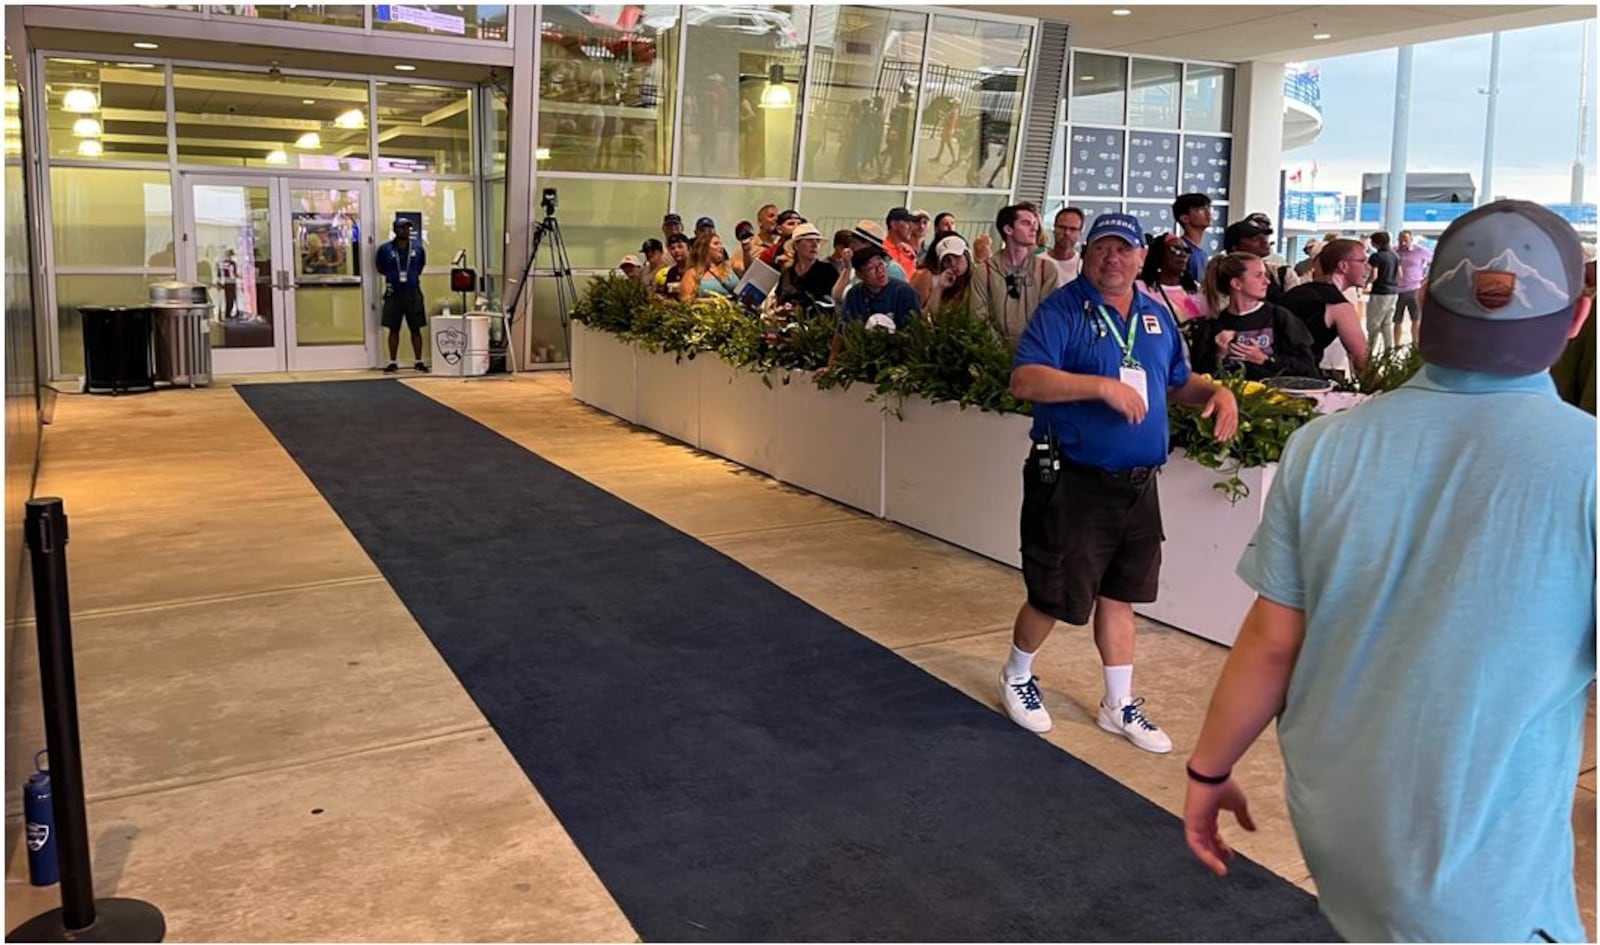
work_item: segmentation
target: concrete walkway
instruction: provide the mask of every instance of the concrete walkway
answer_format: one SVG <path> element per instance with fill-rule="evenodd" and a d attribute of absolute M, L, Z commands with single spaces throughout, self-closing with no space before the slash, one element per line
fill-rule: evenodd
<path fill-rule="evenodd" d="M 633 941 L 636 933 L 400 602 L 322 498 L 230 388 L 116 398 L 63 397 L 45 437 L 38 493 L 66 499 L 80 701 L 98 894 L 147 898 L 167 912 L 170 940 Z M 575 404 L 563 374 L 525 374 L 510 380 L 415 379 L 405 382 L 734 558 L 992 708 L 993 680 L 1022 591 L 1019 573 L 906 529 L 879 521 Z M 1099 665 L 1087 633 L 1060 627 L 1036 663 L 1057 727 L 1045 737 L 1176 814 L 1183 798 L 1183 767 L 1226 650 L 1181 632 L 1142 622 L 1137 687 L 1178 746 L 1171 756 L 1149 756 L 1098 730 L 1091 711 L 1100 694 Z M 7 627 L 7 928 L 56 903 L 57 892 L 27 886 L 16 788 L 42 742 L 31 622 Z M 1270 735 L 1239 766 L 1260 831 L 1230 834 L 1240 850 L 1290 880 L 1312 888 L 1282 803 L 1282 770 Z M 1580 886 L 1593 936 L 1595 775 L 1592 726 L 1575 808 Z"/>

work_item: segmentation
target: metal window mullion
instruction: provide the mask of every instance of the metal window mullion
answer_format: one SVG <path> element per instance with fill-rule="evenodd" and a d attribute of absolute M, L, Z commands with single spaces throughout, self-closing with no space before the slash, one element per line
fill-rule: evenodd
<path fill-rule="evenodd" d="M 1011 158 L 1009 162 L 1011 183 L 1008 192 L 1010 201 L 1015 203 L 1017 199 L 1018 173 L 1022 152 L 1029 129 L 1028 100 L 1038 92 L 1034 87 L 1036 78 L 1034 73 L 1038 63 L 1043 30 L 1036 23 L 1031 29 L 1031 41 L 1027 66 L 1023 71 L 1024 87 L 1016 102 L 1018 120 Z M 1059 114 L 1063 106 L 1058 102 L 1056 107 Z M 1053 128 L 1053 134 L 1059 135 L 1059 128 Z"/>
<path fill-rule="evenodd" d="M 31 64 L 34 78 L 32 99 L 38 132 L 34 137 L 34 152 L 39 162 L 36 166 L 40 194 L 39 211 L 42 224 L 39 234 L 45 278 L 41 279 L 45 292 L 44 333 L 46 340 L 48 377 L 52 382 L 61 375 L 59 314 L 57 300 L 54 259 L 53 190 L 48 157 L 49 143 L 47 125 L 48 102 L 44 93 L 45 56 L 37 52 Z M 35 331 L 41 327 L 36 317 Z"/>
<path fill-rule="evenodd" d="M 923 42 L 917 92 L 918 100 L 911 132 L 912 141 L 908 161 L 908 173 L 906 181 L 906 206 L 912 206 L 912 191 L 917 181 L 922 124 L 927 102 L 927 83 L 931 54 L 934 13 L 923 13 L 924 19 Z"/>
<path fill-rule="evenodd" d="M 816 36 L 818 21 L 817 8 L 813 7 L 808 9 L 808 21 L 807 44 L 800 100 L 801 113 L 794 172 L 795 182 L 794 207 L 802 206 L 806 167 L 807 144 L 810 128 L 813 106 L 812 90 L 817 86 L 815 62 L 817 50 Z"/>
<path fill-rule="evenodd" d="M 683 157 L 683 139 L 682 128 L 685 110 L 684 105 L 688 39 L 689 27 L 686 20 L 687 6 L 678 6 L 678 21 L 679 26 L 678 49 L 673 93 L 670 99 L 674 107 L 672 138 L 668 165 L 669 191 L 668 211 L 672 211 L 677 205 L 678 177 L 682 173 Z M 735 88 L 737 94 L 737 76 L 735 76 Z"/>
<path fill-rule="evenodd" d="M 379 131 L 378 112 L 378 79 L 368 77 L 368 107 L 367 118 L 369 143 L 368 150 L 368 161 L 375 188 L 380 177 L 383 176 L 379 161 L 378 146 Z M 373 199 L 378 199 L 376 192 Z"/>

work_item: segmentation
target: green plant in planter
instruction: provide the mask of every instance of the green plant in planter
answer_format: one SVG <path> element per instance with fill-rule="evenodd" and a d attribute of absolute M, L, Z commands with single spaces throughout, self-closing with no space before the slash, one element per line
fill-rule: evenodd
<path fill-rule="evenodd" d="M 892 392 L 894 382 L 892 370 L 904 362 L 908 346 L 908 332 L 868 329 L 864 323 L 851 321 L 841 324 L 838 333 L 844 343 L 830 370 L 817 374 L 816 383 L 820 389 L 847 389 L 855 382 L 865 383 L 874 386 L 874 397 L 882 396 Z"/>
<path fill-rule="evenodd" d="M 1240 376 L 1224 376 L 1213 379 L 1233 391 L 1239 410 L 1239 427 L 1235 437 L 1227 443 L 1219 443 L 1214 437 L 1213 418 L 1201 418 L 1201 408 L 1178 404 L 1169 404 L 1169 428 L 1171 449 L 1181 449 L 1198 464 L 1224 473 L 1228 477 L 1212 485 L 1233 504 L 1251 494 L 1238 473 L 1243 469 L 1268 465 L 1279 460 L 1290 434 L 1317 416 L 1316 404 L 1312 400 L 1284 394 L 1255 381 L 1246 381 Z"/>
<path fill-rule="evenodd" d="M 1386 349 L 1382 354 L 1370 358 L 1365 370 L 1358 375 L 1355 381 L 1356 390 L 1365 394 L 1377 394 L 1393 390 L 1403 385 L 1421 369 L 1423 362 L 1415 344 Z"/>
<path fill-rule="evenodd" d="M 652 300 L 646 289 L 631 279 L 618 273 L 593 277 L 572 308 L 571 317 L 593 329 L 625 336 L 631 331 L 635 315 L 645 309 Z"/>
<path fill-rule="evenodd" d="M 1009 391 L 1012 354 L 988 321 L 972 317 L 968 308 L 943 311 L 930 322 L 919 319 L 905 330 L 906 350 L 903 362 L 889 369 L 885 379 L 888 388 L 902 397 L 919 397 L 934 402 L 955 402 L 963 408 L 975 406 L 984 411 L 1031 414 L 1031 405 L 1016 399 Z"/>

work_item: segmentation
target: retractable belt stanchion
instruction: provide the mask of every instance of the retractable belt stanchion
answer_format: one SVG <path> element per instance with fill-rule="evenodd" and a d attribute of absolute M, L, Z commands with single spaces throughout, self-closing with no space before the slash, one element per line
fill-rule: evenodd
<path fill-rule="evenodd" d="M 140 900 L 124 898 L 95 899 L 94 894 L 78 728 L 66 561 L 67 523 L 61 498 L 43 498 L 26 502 L 25 539 L 30 552 L 47 745 L 52 786 L 62 905 L 24 922 L 6 936 L 10 942 L 161 942 L 165 933 L 164 916 L 155 906 Z"/>

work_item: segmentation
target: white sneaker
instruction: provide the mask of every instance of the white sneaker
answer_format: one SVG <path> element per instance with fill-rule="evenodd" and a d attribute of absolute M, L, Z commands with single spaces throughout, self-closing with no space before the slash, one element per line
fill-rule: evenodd
<path fill-rule="evenodd" d="M 1102 729 L 1126 738 L 1137 747 L 1155 753 L 1167 753 L 1172 750 L 1171 739 L 1153 723 L 1146 718 L 1141 709 L 1145 699 L 1141 698 L 1123 700 L 1119 706 L 1100 705 L 1097 722 Z"/>
<path fill-rule="evenodd" d="M 1043 733 L 1051 730 L 1052 720 L 1043 706 L 1042 695 L 1037 685 L 1037 676 L 1030 677 L 1026 682 L 1010 683 L 1003 668 L 998 679 L 1002 704 L 1008 716 L 1018 725 L 1032 732 Z"/>

